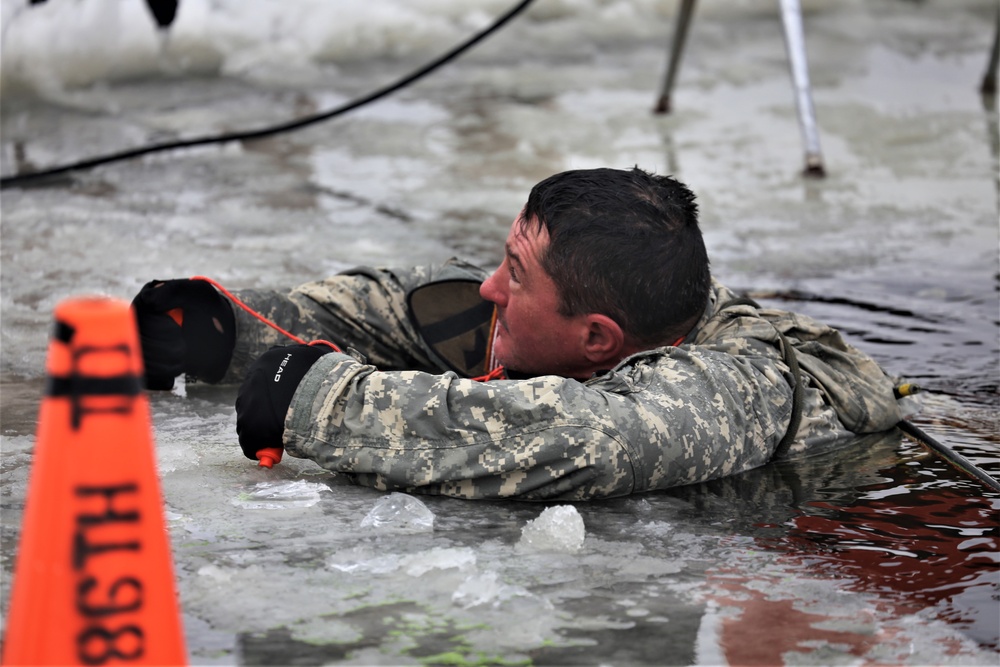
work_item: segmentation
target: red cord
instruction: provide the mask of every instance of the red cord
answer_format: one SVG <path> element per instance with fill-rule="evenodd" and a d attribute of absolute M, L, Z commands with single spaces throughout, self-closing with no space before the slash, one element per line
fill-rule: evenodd
<path fill-rule="evenodd" d="M 190 280 L 198 280 L 206 282 L 222 293 L 234 303 L 256 319 L 286 336 L 297 343 L 307 345 L 327 345 L 337 352 L 342 352 L 341 348 L 329 341 L 319 340 L 308 342 L 284 329 L 255 311 L 215 280 L 204 276 L 193 276 Z M 503 366 L 497 366 L 488 373 L 471 379 L 483 382 L 503 378 L 505 370 Z"/>
<path fill-rule="evenodd" d="M 317 340 L 308 342 L 284 329 L 278 325 L 262 316 L 247 305 L 223 286 L 213 279 L 203 276 L 193 276 L 190 280 L 200 280 L 206 282 L 211 285 L 222 293 L 234 303 L 251 315 L 260 321 L 281 333 L 297 343 L 310 346 L 317 345 L 327 345 L 337 352 L 343 352 L 338 346 L 331 342 L 324 340 Z"/>
<path fill-rule="evenodd" d="M 472 378 L 473 380 L 483 382 L 503 378 L 504 376 L 505 370 L 503 366 L 497 366 L 488 373 L 484 375 Z"/>

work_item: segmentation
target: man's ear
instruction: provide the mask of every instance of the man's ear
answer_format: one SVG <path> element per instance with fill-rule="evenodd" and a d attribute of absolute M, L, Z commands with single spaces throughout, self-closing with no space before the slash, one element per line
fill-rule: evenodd
<path fill-rule="evenodd" d="M 613 319 L 601 314 L 588 314 L 585 319 L 586 327 L 584 346 L 584 354 L 591 363 L 599 365 L 614 364 L 621 360 L 625 356 L 625 336 L 620 326 Z"/>

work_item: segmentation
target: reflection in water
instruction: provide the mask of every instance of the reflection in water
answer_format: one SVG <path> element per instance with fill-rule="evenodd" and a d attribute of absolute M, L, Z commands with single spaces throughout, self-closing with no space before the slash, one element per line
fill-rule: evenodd
<path fill-rule="evenodd" d="M 769 466 L 738 477 L 679 490 L 675 493 L 707 511 L 735 513 L 732 530 L 754 536 L 755 547 L 780 554 L 781 567 L 773 572 L 747 571 L 737 559 L 709 574 L 718 606 L 740 611 L 724 618 L 716 632 L 730 664 L 774 664 L 813 642 L 837 642 L 859 657 L 868 655 L 873 646 L 899 641 L 890 637 L 893 629 L 864 618 L 872 612 L 861 606 L 853 619 L 845 614 L 843 592 L 866 593 L 878 600 L 878 610 L 896 618 L 918 615 L 948 623 L 984 648 L 1000 649 L 1000 569 L 998 565 L 1000 496 L 953 469 L 945 461 L 895 433 L 864 438 L 861 443 L 823 456 Z M 801 589 L 831 583 L 835 588 L 805 596 Z M 780 638 L 765 630 L 772 623 L 781 624 Z M 823 603 L 824 596 L 840 594 L 833 605 Z M 767 640 L 752 641 L 755 634 Z"/>
<path fill-rule="evenodd" d="M 882 471 L 890 480 L 858 489 L 859 496 L 839 502 L 811 502 L 791 522 L 791 530 L 780 539 L 766 541 L 769 547 L 785 550 L 794 557 L 810 559 L 812 566 L 838 578 L 849 578 L 848 589 L 880 593 L 885 603 L 895 605 L 899 614 L 933 606 L 938 617 L 958 626 L 984 646 L 1000 648 L 1000 617 L 995 603 L 987 604 L 997 594 L 1000 575 L 997 558 L 998 544 L 997 500 L 969 494 L 969 490 L 942 487 L 939 483 L 928 484 L 918 466 L 896 466 Z M 986 604 L 969 607 L 966 598 L 980 600 Z"/>

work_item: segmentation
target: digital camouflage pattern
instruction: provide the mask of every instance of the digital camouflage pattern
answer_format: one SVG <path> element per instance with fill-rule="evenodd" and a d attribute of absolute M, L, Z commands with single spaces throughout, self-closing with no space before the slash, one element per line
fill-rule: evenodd
<path fill-rule="evenodd" d="M 792 375 L 782 358 L 779 330 L 795 348 L 804 388 L 801 421 L 788 455 L 820 451 L 856 434 L 890 430 L 902 417 L 893 394 L 894 383 L 875 362 L 843 341 L 838 332 L 807 317 L 745 305 L 725 306 L 738 296 L 715 282 L 704 315 L 683 344 L 634 354 L 613 369 L 583 382 L 554 376 L 480 382 L 444 370 L 406 313 L 406 294 L 427 282 L 457 277 L 482 280 L 485 271 L 454 260 L 444 265 L 403 270 L 359 269 L 283 293 L 250 290 L 237 293 L 250 306 L 304 339 L 327 339 L 365 355 L 331 353 L 319 359 L 300 384 L 285 421 L 285 451 L 374 488 L 470 498 L 518 498 L 528 500 L 579 500 L 617 496 L 700 482 L 750 470 L 768 462 L 787 429 L 792 411 Z M 238 336 L 228 379 L 234 382 L 257 355 L 288 340 L 236 308 Z"/>

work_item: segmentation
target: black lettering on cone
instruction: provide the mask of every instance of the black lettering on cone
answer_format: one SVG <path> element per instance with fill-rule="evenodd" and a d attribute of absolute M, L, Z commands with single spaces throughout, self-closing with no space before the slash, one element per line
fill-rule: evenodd
<path fill-rule="evenodd" d="M 89 600 L 88 595 L 98 584 L 97 578 L 89 575 L 79 583 L 77 590 L 77 608 L 86 617 L 102 617 L 114 614 L 135 611 L 141 608 L 142 602 L 142 583 L 133 577 L 122 577 L 116 580 L 107 590 L 107 597 L 105 601 Z M 124 586 L 125 590 L 120 597 L 120 591 Z"/>
<path fill-rule="evenodd" d="M 116 616 L 141 610 L 144 602 L 142 582 L 134 576 L 124 575 L 109 583 L 101 581 L 86 569 L 93 559 L 112 552 L 140 552 L 140 540 L 126 540 L 111 542 L 95 540 L 90 531 L 99 527 L 120 524 L 138 526 L 141 517 L 137 510 L 123 507 L 140 489 L 134 482 L 107 486 L 76 486 L 75 493 L 78 499 L 100 498 L 104 506 L 97 512 L 79 511 L 76 516 L 72 553 L 72 567 L 81 574 L 76 589 L 76 608 L 88 624 L 76 637 L 77 657 L 84 665 L 102 665 L 112 661 L 125 662 L 141 659 L 145 651 L 144 630 L 135 624 L 121 625 Z M 48 376 L 45 394 L 49 397 L 69 397 L 71 404 L 71 427 L 78 430 L 86 416 L 99 413 L 128 415 L 132 411 L 135 397 L 141 393 L 141 378 L 128 372 L 112 376 L 91 376 L 80 372 L 81 361 L 89 355 L 121 355 L 123 368 L 129 368 L 133 350 L 128 344 L 72 347 L 75 328 L 63 322 L 56 321 L 53 338 L 71 347 L 72 368 L 67 376 Z M 121 401 L 110 405 L 106 402 L 88 404 L 88 397 L 120 397 Z"/>
<path fill-rule="evenodd" d="M 79 658 L 85 665 L 102 665 L 113 659 L 124 661 L 135 660 L 142 657 L 144 649 L 144 637 L 141 629 L 133 625 L 127 625 L 120 628 L 112 630 L 99 626 L 89 627 L 80 634 L 77 641 Z M 97 651 L 91 651 L 92 646 Z"/>
<path fill-rule="evenodd" d="M 87 558 L 105 552 L 119 550 L 139 551 L 140 545 L 138 541 L 114 543 L 90 543 L 85 532 L 88 527 L 118 522 L 131 523 L 138 523 L 140 517 L 137 511 L 116 512 L 112 505 L 115 495 L 122 493 L 135 493 L 139 490 L 137 484 L 124 484 L 119 486 L 105 487 L 76 487 L 76 496 L 81 497 L 104 495 L 107 505 L 105 514 L 78 514 L 76 518 L 76 532 L 74 538 L 73 561 L 74 569 L 81 570 L 86 563 Z"/>
<path fill-rule="evenodd" d="M 113 660 L 125 662 L 139 659 L 143 656 L 145 647 L 143 629 L 135 624 L 117 625 L 114 618 L 120 614 L 139 611 L 144 603 L 142 582 L 136 576 L 120 576 L 108 585 L 86 571 L 90 559 L 114 551 L 141 551 L 139 540 L 112 542 L 96 542 L 88 537 L 88 531 L 98 527 L 119 524 L 137 525 L 142 518 L 137 510 L 121 507 L 140 489 L 134 482 L 108 486 L 77 486 L 74 494 L 79 498 L 101 498 L 103 505 L 97 513 L 81 511 L 76 516 L 76 531 L 73 542 L 73 567 L 82 573 L 76 591 L 76 608 L 89 623 L 77 637 L 77 655 L 84 665 L 103 665 Z"/>
<path fill-rule="evenodd" d="M 141 380 L 137 375 L 126 373 L 109 377 L 83 375 L 78 372 L 80 362 L 85 356 L 93 354 L 122 354 L 125 368 L 132 357 L 132 349 L 125 343 L 111 346 L 85 346 L 72 350 L 72 368 L 68 376 L 51 376 L 47 377 L 46 395 L 50 397 L 69 397 L 72 405 L 71 425 L 74 430 L 79 430 L 84 417 L 90 414 L 105 413 L 129 414 L 133 406 L 133 400 L 141 391 Z M 89 396 L 120 396 L 123 400 L 117 405 L 100 407 L 86 406 L 85 399 Z M 65 333 L 60 340 L 66 337 Z"/>

